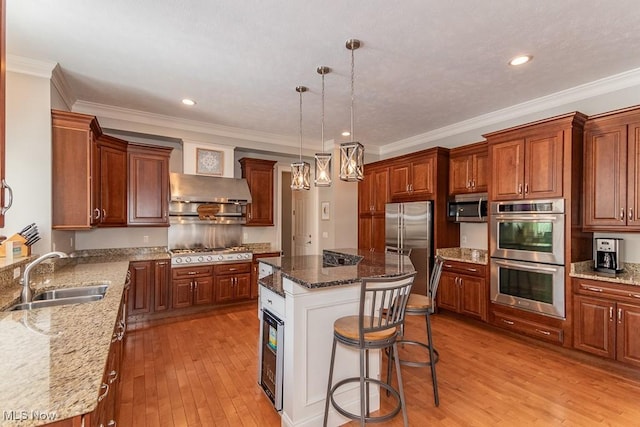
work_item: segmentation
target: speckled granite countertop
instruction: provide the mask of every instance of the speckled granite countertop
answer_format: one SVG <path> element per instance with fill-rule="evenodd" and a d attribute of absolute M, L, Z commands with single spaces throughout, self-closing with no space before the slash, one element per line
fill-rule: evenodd
<path fill-rule="evenodd" d="M 95 409 L 118 312 L 121 302 L 129 261 L 105 262 L 77 262 L 88 260 L 68 259 L 65 266 L 48 273 L 34 276 L 32 282 L 35 293 L 54 288 L 73 287 L 107 282 L 109 286 L 103 300 L 88 303 L 45 308 L 29 311 L 8 312 L 0 311 L 0 370 L 2 377 L 0 384 L 0 412 L 6 414 L 15 411 L 27 411 L 27 421 L 8 421 L 3 417 L 0 426 L 37 426 L 46 422 L 34 420 L 32 416 L 33 411 L 55 413 L 56 421 L 90 412 Z"/>
<path fill-rule="evenodd" d="M 636 286 L 640 286 L 640 264 L 630 263 L 625 263 L 623 273 L 614 275 L 595 271 L 594 268 L 594 262 L 591 260 L 588 261 L 578 262 L 571 264 L 570 276 L 573 277 L 611 282 L 613 283 L 626 284 Z"/>
<path fill-rule="evenodd" d="M 436 255 L 440 255 L 443 258 L 448 260 L 455 261 L 487 265 L 488 261 L 487 250 L 455 247 L 451 248 L 441 248 L 436 250 Z M 473 251 L 477 251 L 478 255 L 474 260 Z"/>
<path fill-rule="evenodd" d="M 307 288 L 316 288 L 336 286 L 353 283 L 365 277 L 391 277 L 415 271 L 408 257 L 390 254 L 362 251 L 355 249 L 337 249 L 329 251 L 324 251 L 324 255 L 316 255 L 289 257 L 260 258 L 260 262 L 271 265 L 280 273 L 280 277 L 276 274 L 260 280 L 260 284 L 269 288 L 275 292 L 284 295 L 282 288 L 282 278 L 287 278 Z M 346 264 L 341 265 L 341 258 Z"/>

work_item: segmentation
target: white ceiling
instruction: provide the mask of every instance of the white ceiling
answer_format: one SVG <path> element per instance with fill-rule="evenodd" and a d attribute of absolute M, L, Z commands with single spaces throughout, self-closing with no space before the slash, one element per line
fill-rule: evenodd
<path fill-rule="evenodd" d="M 640 67 L 638 20 L 640 16 L 637 0 L 446 0 L 328 0 L 322 1 L 270 0 L 7 0 L 7 53 L 59 64 L 77 100 L 278 135 L 297 143 L 299 122 L 297 84 L 311 88 L 303 97 L 304 145 L 316 144 L 320 139 L 321 78 L 315 71 L 318 65 L 327 65 L 334 71 L 326 76 L 326 139 L 349 140 L 338 134 L 349 127 L 350 83 L 350 52 L 344 47 L 347 38 L 361 39 L 362 47 L 355 52 L 355 136 L 370 150 L 549 94 Z M 523 53 L 533 54 L 535 60 L 519 69 L 506 65 L 511 56 Z M 191 109 L 180 104 L 182 97 L 194 98 L 198 104 Z"/>

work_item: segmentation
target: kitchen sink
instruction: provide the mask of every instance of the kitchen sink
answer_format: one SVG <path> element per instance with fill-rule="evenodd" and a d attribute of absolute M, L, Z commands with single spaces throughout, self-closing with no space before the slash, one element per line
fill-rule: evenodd
<path fill-rule="evenodd" d="M 104 294 L 94 294 L 92 295 L 86 295 L 62 298 L 37 300 L 30 302 L 17 304 L 9 308 L 8 311 L 31 310 L 41 308 L 65 305 L 84 303 L 101 300 L 104 296 Z"/>
<path fill-rule="evenodd" d="M 101 299 L 105 294 L 108 287 L 107 283 L 106 284 L 98 285 L 77 287 L 56 289 L 50 290 L 37 295 L 33 298 L 33 301 L 40 301 L 64 299 L 76 297 L 93 296 L 100 296 Z"/>

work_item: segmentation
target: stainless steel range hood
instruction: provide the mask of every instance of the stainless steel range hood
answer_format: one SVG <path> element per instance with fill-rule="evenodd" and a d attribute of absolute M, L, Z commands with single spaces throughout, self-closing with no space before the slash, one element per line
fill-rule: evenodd
<path fill-rule="evenodd" d="M 218 177 L 207 177 L 209 176 L 170 173 L 170 190 L 172 202 L 211 203 L 229 203 L 245 205 L 252 202 L 248 185 L 245 179 L 241 179 Z"/>

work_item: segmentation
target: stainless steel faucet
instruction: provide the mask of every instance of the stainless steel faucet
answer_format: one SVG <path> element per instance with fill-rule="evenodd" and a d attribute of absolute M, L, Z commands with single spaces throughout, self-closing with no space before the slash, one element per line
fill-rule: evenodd
<path fill-rule="evenodd" d="M 20 281 L 23 287 L 21 293 L 21 302 L 24 303 L 31 302 L 33 296 L 32 291 L 30 287 L 30 281 L 29 277 L 32 270 L 38 265 L 44 261 L 48 259 L 57 258 L 67 258 L 68 256 L 65 252 L 55 251 L 42 255 L 35 260 L 30 263 L 26 266 L 24 271 L 23 276 Z"/>

